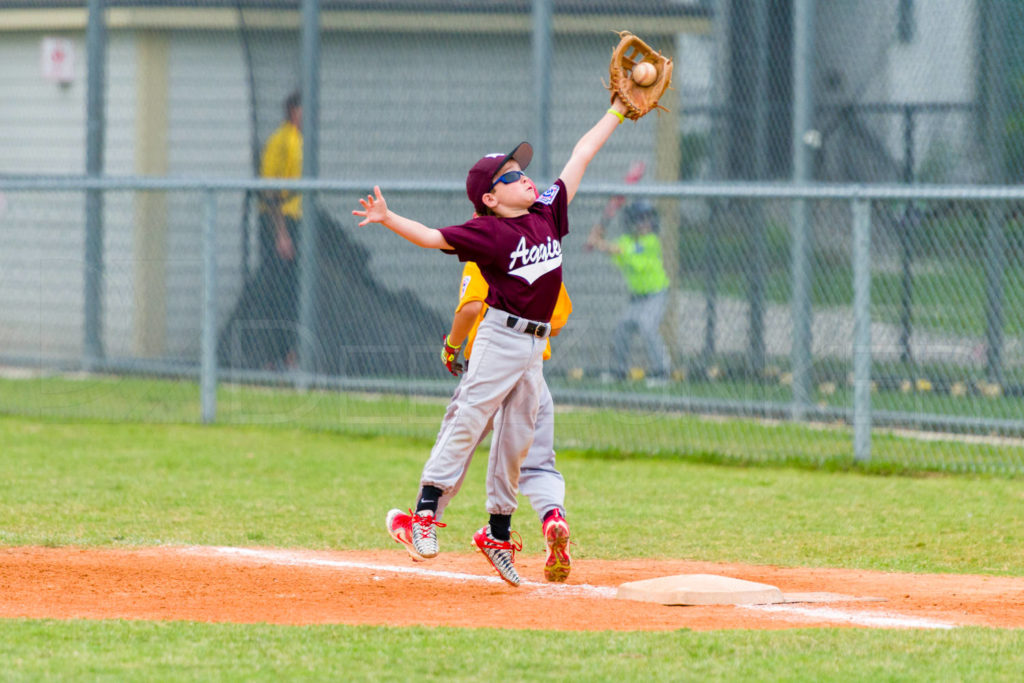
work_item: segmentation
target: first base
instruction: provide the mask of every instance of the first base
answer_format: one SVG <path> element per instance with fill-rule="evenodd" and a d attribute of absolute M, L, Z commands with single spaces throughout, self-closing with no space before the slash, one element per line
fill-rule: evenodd
<path fill-rule="evenodd" d="M 695 574 L 693 575 L 676 575 L 625 583 L 620 585 L 617 592 L 617 598 L 671 605 L 728 605 L 781 603 L 785 600 L 779 588 L 770 585 L 715 575 Z"/>

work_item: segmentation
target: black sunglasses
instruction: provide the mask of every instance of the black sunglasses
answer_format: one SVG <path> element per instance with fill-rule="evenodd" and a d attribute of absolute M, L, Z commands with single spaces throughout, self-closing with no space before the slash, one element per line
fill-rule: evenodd
<path fill-rule="evenodd" d="M 498 183 L 510 184 L 525 176 L 524 172 L 520 170 L 510 170 L 498 177 L 490 186 L 488 192 L 494 189 Z"/>

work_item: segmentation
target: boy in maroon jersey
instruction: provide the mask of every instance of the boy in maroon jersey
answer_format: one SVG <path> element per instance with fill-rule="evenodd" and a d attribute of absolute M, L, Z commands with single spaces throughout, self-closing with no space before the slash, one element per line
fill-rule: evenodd
<path fill-rule="evenodd" d="M 453 403 L 454 417 L 443 425 L 420 478 L 420 495 L 415 511 L 407 515 L 394 508 L 387 514 L 387 527 L 393 538 L 407 547 L 414 559 L 430 559 L 438 554 L 436 510 L 439 497 L 454 488 L 489 422 L 495 417 L 492 438 L 498 445 L 490 452 L 486 478 L 488 523 L 474 535 L 474 543 L 504 580 L 515 587 L 521 582 L 514 565 L 515 551 L 521 549 L 521 541 L 512 539 L 511 517 L 516 509 L 520 466 L 532 443 L 543 383 L 542 356 L 550 330 L 550 319 L 562 282 L 562 239 L 568 232 L 567 208 L 579 186 L 587 166 L 623 119 L 625 107 L 617 97 L 602 118 L 580 138 L 555 184 L 537 198 L 532 182 L 523 172 L 532 159 L 532 147 L 523 141 L 507 154 L 487 154 L 470 169 L 466 180 L 467 193 L 477 215 L 466 223 L 435 229 L 390 211 L 378 185 L 352 214 L 363 217 L 360 226 L 378 222 L 416 245 L 456 254 L 461 261 L 475 261 L 488 285 L 487 314 L 481 322 L 467 370 Z"/>

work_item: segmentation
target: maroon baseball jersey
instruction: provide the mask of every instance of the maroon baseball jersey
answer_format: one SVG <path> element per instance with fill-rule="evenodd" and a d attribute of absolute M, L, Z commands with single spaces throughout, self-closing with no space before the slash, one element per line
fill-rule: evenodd
<path fill-rule="evenodd" d="M 477 217 L 463 224 L 441 228 L 443 236 L 460 260 L 476 262 L 489 288 L 486 305 L 530 320 L 549 322 L 562 284 L 562 260 L 561 239 L 568 233 L 567 192 L 560 179 L 534 202 L 526 215 L 514 218 L 490 216 Z"/>

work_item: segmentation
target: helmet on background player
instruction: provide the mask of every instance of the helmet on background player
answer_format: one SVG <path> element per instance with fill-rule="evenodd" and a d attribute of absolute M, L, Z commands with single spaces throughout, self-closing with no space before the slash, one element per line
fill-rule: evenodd
<path fill-rule="evenodd" d="M 659 228 L 658 216 L 654 206 L 648 199 L 637 199 L 626 206 L 623 213 L 625 227 L 628 232 L 635 232 L 640 224 L 646 221 L 650 223 L 651 231 L 657 233 Z"/>

